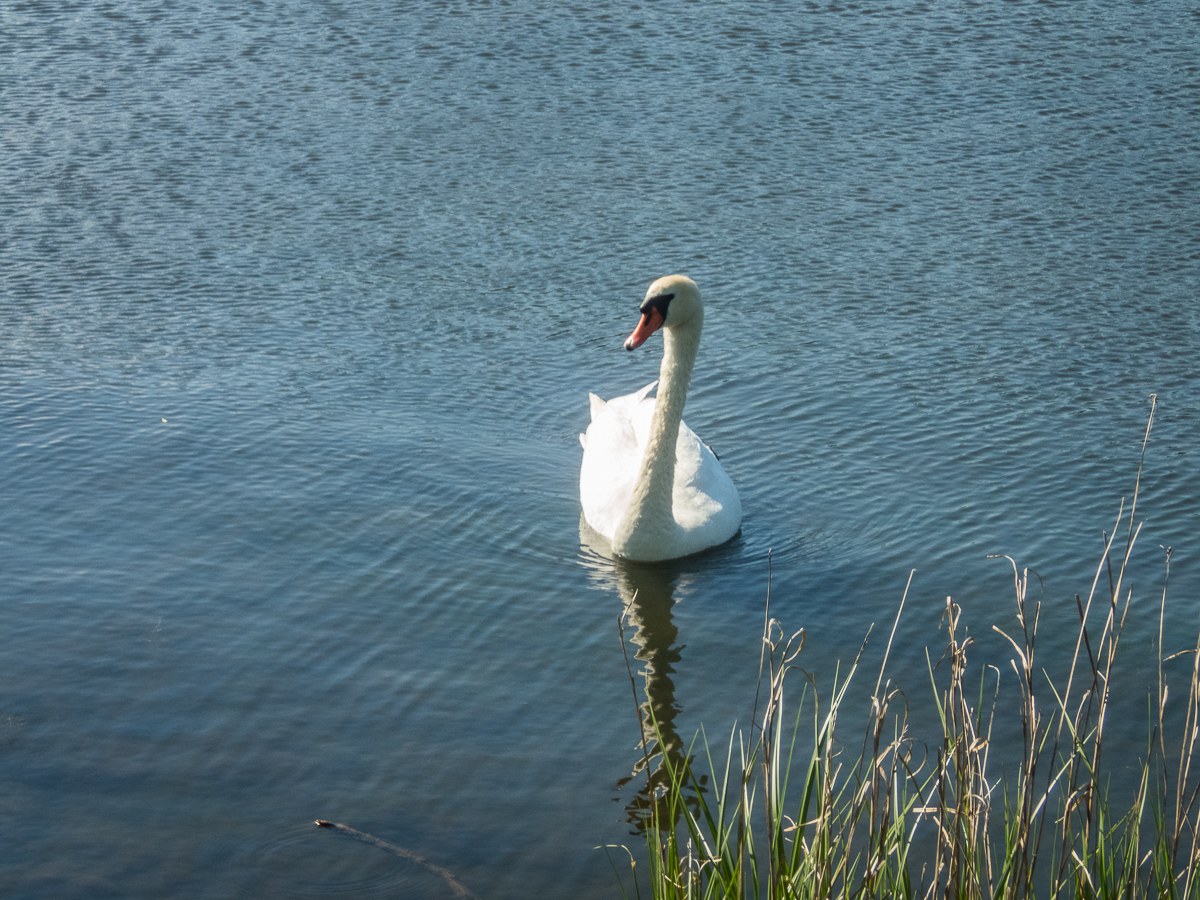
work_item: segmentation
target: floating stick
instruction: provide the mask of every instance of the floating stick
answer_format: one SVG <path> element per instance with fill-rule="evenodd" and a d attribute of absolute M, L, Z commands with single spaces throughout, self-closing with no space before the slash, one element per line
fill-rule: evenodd
<path fill-rule="evenodd" d="M 391 852 L 400 857 L 411 861 L 442 877 L 456 896 L 473 900 L 477 900 L 473 894 L 455 878 L 452 873 L 409 850 L 343 824 L 318 819 L 314 821 L 318 827 L 330 829 Z"/>

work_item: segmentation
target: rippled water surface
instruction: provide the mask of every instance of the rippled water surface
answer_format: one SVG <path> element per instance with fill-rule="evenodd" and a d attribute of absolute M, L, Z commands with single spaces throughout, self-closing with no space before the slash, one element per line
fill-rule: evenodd
<path fill-rule="evenodd" d="M 4 846 L 0 884 L 7 897 L 443 897 L 447 885 L 427 868 L 311 824 L 317 817 L 344 823 L 425 857 L 485 899 L 620 896 L 603 844 L 631 843 L 639 733 L 616 620 L 627 607 L 639 686 L 685 740 L 703 723 L 715 735 L 750 715 L 771 550 L 771 610 L 791 629 L 809 630 L 804 667 L 824 678 L 895 612 L 911 568 L 916 569 L 892 671 L 918 697 L 946 595 L 961 603 L 983 659 L 1007 658 L 990 625 L 1012 620 L 1011 556 L 1041 575 L 1048 622 L 1068 621 L 1136 477 L 1151 392 L 1160 402 L 1143 469 L 1122 718 L 1130 753 L 1140 748 L 1166 546 L 1172 546 L 1169 641 L 1190 645 L 1200 613 L 1200 196 L 1200 20 L 1191 2 L 860 5 L 652 2 L 597 8 L 513 3 L 7 3 L 0 10 L 0 737 Z M 724 549 L 664 567 L 616 566 L 580 542 L 577 478 L 588 393 L 626 394 L 656 377 L 660 339 L 631 355 L 620 350 L 648 282 L 678 270 L 698 281 L 709 308 L 686 420 L 721 455 L 747 510 L 741 536 Z M 1046 628 L 1046 658 L 1068 642 L 1068 629 Z"/>

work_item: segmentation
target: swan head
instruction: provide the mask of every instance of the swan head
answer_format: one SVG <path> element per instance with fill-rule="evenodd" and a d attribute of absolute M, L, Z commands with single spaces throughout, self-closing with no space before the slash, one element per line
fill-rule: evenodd
<path fill-rule="evenodd" d="M 661 328 L 673 328 L 690 324 L 699 325 L 703 319 L 703 308 L 698 287 L 690 278 L 679 274 L 661 277 L 651 284 L 639 309 L 641 316 L 638 326 L 624 343 L 625 349 L 631 351 L 642 345 L 653 333 Z"/>

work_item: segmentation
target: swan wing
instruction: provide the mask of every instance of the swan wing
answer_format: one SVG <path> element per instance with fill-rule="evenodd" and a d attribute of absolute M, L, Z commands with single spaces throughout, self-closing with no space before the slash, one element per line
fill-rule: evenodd
<path fill-rule="evenodd" d="M 591 422 L 580 438 L 584 451 L 580 480 L 580 495 L 585 521 L 594 530 L 611 541 L 631 502 L 640 464 L 649 440 L 656 399 L 647 396 L 657 381 L 636 392 L 606 401 L 590 393 Z M 672 496 L 673 513 L 678 528 L 673 538 L 673 556 L 684 556 L 723 543 L 735 535 L 741 526 L 742 508 L 737 490 L 710 448 L 682 421 L 676 445 L 676 466 Z"/>
<path fill-rule="evenodd" d="M 594 394 L 590 395 L 591 421 L 585 434 L 580 436 L 584 449 L 580 478 L 580 497 L 585 519 L 596 532 L 611 540 L 630 503 L 649 432 L 648 426 L 635 428 L 635 421 L 640 425 L 643 418 L 649 421 L 655 401 L 646 397 L 657 381 L 634 393 L 604 401 Z M 648 416 L 644 410 L 647 405 L 650 411 Z"/>
<path fill-rule="evenodd" d="M 677 456 L 672 501 L 674 516 L 683 533 L 682 537 L 689 553 L 722 543 L 732 537 L 740 528 L 742 513 L 740 496 L 712 450 L 682 421 L 676 447 Z"/>

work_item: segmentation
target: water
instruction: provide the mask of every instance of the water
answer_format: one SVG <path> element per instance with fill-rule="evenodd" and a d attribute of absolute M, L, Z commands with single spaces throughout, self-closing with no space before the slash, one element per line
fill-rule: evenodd
<path fill-rule="evenodd" d="M 773 614 L 810 634 L 804 665 L 826 679 L 874 623 L 887 625 L 915 568 L 893 673 L 919 698 L 946 595 L 962 604 L 982 661 L 1007 659 L 992 625 L 1012 622 L 1010 555 L 1042 575 L 1048 622 L 1068 621 L 1136 475 L 1151 391 L 1161 404 L 1145 457 L 1121 725 L 1130 754 L 1140 746 L 1166 546 L 1173 546 L 1168 649 L 1190 646 L 1199 622 L 1200 266 L 1200 18 L 1188 2 L 899 6 L 656 2 L 598 10 L 527 3 L 8 3 L 0 12 L 0 556 L 4 854 L 0 882 L 7 897 L 447 896 L 430 871 L 311 824 L 319 816 L 368 832 L 443 865 L 481 898 L 619 896 L 602 844 L 627 842 L 637 798 L 638 730 L 616 620 L 637 589 L 627 633 L 640 681 L 685 741 L 703 724 L 717 736 L 750 713 L 771 550 Z M 589 390 L 610 398 L 654 379 L 660 341 L 630 355 L 619 348 L 650 280 L 680 270 L 697 280 L 709 304 L 687 421 L 723 458 L 747 509 L 742 535 L 726 548 L 661 569 L 617 567 L 580 543 L 577 477 Z M 1042 647 L 1050 659 L 1070 630 L 1047 627 Z"/>

